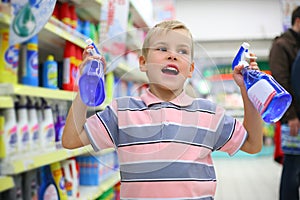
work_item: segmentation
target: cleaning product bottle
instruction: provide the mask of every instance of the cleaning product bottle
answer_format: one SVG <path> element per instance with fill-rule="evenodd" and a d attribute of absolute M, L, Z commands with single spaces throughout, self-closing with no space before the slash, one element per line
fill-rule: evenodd
<path fill-rule="evenodd" d="M 67 195 L 73 199 L 75 199 L 79 197 L 79 187 L 78 172 L 76 166 L 76 160 L 74 159 L 68 159 L 70 160 L 66 160 L 62 161 L 62 165 L 63 173 L 65 180 L 65 186 L 67 193 Z"/>
<path fill-rule="evenodd" d="M 61 109 L 60 110 L 59 105 L 56 105 L 56 111 L 55 109 L 56 114 L 55 131 L 56 134 L 55 139 L 56 142 L 61 141 L 61 139 L 63 132 L 65 124 L 65 119 Z"/>
<path fill-rule="evenodd" d="M 68 197 L 65 188 L 65 183 L 64 179 L 60 162 L 55 162 L 50 165 L 51 173 L 58 190 L 60 199 L 63 200 L 67 200 Z"/>
<path fill-rule="evenodd" d="M 0 134 L 1 140 L 1 151 L 0 158 L 11 157 L 17 153 L 18 141 L 17 126 L 15 109 L 13 108 L 8 108 L 3 110 L 4 122 L 3 134 Z"/>
<path fill-rule="evenodd" d="M 46 101 L 42 98 L 42 109 L 43 118 L 41 124 L 41 134 L 40 132 L 41 140 L 41 144 L 44 149 L 45 147 L 45 150 L 54 150 L 55 148 L 55 136 L 54 123 L 52 110 L 50 106 L 51 105 L 48 105 Z"/>
<path fill-rule="evenodd" d="M 90 60 L 92 61 L 88 61 L 84 67 L 83 72 L 79 80 L 79 89 L 81 98 L 84 103 L 88 106 L 97 106 L 101 104 L 104 100 L 105 98 L 105 90 L 104 69 L 104 65 L 101 61 L 95 60 Z M 91 39 L 87 39 L 86 41 L 88 45 L 92 45 L 94 47 L 91 50 L 90 54 L 93 55 L 97 55 L 95 54 L 101 55 L 96 46 Z"/>
<path fill-rule="evenodd" d="M 0 29 L 0 83 L 12 83 L 16 84 L 18 82 L 17 73 L 18 64 L 19 56 L 19 45 L 14 45 L 10 46 L 9 43 L 9 29 Z"/>
<path fill-rule="evenodd" d="M 35 35 L 30 39 L 23 44 L 22 46 L 22 50 L 21 55 L 22 55 L 21 62 L 22 60 L 21 77 L 21 83 L 27 85 L 33 86 L 37 86 L 39 85 L 38 78 L 38 35 Z"/>
<path fill-rule="evenodd" d="M 18 132 L 17 130 L 18 138 L 18 151 L 19 153 L 23 153 L 30 150 L 29 135 L 28 118 L 27 105 L 26 98 L 23 96 L 18 96 L 18 100 L 15 105 L 16 106 L 17 118 L 17 122 Z"/>
<path fill-rule="evenodd" d="M 27 101 L 28 117 L 29 135 L 30 150 L 32 151 L 37 150 L 40 148 L 40 138 L 39 127 L 39 123 L 37 114 L 37 110 L 35 105 L 33 101 L 30 97 L 27 97 Z"/>
<path fill-rule="evenodd" d="M 54 60 L 54 56 L 52 55 L 48 55 L 47 60 L 43 63 L 42 76 L 42 86 L 48 88 L 54 89 L 58 89 L 58 65 L 56 61 Z"/>
<path fill-rule="evenodd" d="M 58 189 L 52 176 L 52 175 L 49 164 L 40 168 L 40 185 L 38 199 L 47 200 L 60 200 L 59 193 Z"/>
<path fill-rule="evenodd" d="M 76 59 L 76 45 L 68 41 L 66 41 L 66 43 L 64 51 L 63 70 L 63 88 L 64 90 L 73 91 L 78 91 L 78 86 L 76 81 L 77 77 L 78 69 Z"/>
<path fill-rule="evenodd" d="M 233 70 L 236 65 L 244 65 L 242 72 L 244 78 L 244 82 L 246 87 L 249 98 L 255 107 L 261 115 L 263 120 L 268 123 L 273 123 L 278 121 L 283 115 L 291 104 L 292 98 L 290 94 L 271 76 L 262 72 L 257 70 L 253 70 L 249 69 L 249 65 L 246 59 L 251 57 L 248 50 L 250 46 L 248 43 L 244 42 L 241 46 L 236 56 L 233 61 L 232 66 Z"/>
<path fill-rule="evenodd" d="M 24 173 L 23 172 L 22 179 L 22 184 L 23 200 L 37 200 L 38 198 L 38 171 L 37 169 L 33 169 L 33 170 L 28 171 Z"/>

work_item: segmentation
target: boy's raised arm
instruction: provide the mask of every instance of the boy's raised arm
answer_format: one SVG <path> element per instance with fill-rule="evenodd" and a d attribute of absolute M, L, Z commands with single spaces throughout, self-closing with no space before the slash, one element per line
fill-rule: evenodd
<path fill-rule="evenodd" d="M 263 141 L 263 122 L 261 116 L 252 103 L 249 98 L 247 92 L 246 88 L 244 84 L 243 77 L 241 73 L 243 66 L 236 66 L 233 73 L 234 80 L 235 80 L 240 89 L 243 101 L 244 107 L 244 119 L 243 124 L 248 133 L 248 136 L 245 142 L 241 148 L 244 151 L 252 154 L 260 152 L 262 147 Z M 250 65 L 252 65 L 253 70 L 254 69 L 258 68 L 256 62 L 250 63 Z"/>
<path fill-rule="evenodd" d="M 89 144 L 90 143 L 83 126 L 86 121 L 87 110 L 87 106 L 81 101 L 80 96 L 78 93 L 77 95 L 73 101 L 68 113 L 68 114 L 62 137 L 62 144 L 64 148 L 72 149 L 84 146 Z"/>

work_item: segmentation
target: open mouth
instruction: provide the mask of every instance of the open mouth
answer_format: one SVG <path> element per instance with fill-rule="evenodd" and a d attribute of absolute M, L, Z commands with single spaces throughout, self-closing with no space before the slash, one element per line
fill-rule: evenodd
<path fill-rule="evenodd" d="M 178 68 L 174 65 L 169 65 L 165 66 L 161 71 L 165 74 L 172 75 L 178 75 L 179 73 Z"/>

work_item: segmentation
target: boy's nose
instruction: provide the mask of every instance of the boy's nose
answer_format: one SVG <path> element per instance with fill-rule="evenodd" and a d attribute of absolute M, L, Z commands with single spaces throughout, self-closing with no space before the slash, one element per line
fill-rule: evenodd
<path fill-rule="evenodd" d="M 177 60 L 177 58 L 176 54 L 171 52 L 170 54 L 169 52 L 168 59 L 169 60 Z"/>

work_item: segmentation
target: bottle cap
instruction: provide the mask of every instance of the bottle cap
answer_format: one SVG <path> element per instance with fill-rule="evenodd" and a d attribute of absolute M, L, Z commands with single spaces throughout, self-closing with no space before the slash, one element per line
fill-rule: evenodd
<path fill-rule="evenodd" d="M 48 55 L 47 60 L 50 61 L 54 61 L 54 56 L 52 55 Z"/>

